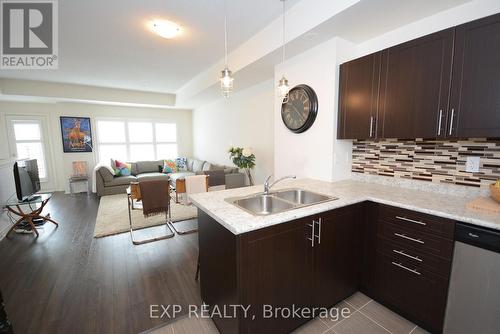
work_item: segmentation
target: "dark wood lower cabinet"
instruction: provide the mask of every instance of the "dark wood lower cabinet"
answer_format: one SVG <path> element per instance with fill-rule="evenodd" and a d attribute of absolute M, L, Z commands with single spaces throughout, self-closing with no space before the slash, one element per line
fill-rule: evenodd
<path fill-rule="evenodd" d="M 314 248 L 314 295 L 313 304 L 317 307 L 327 307 L 332 306 L 335 302 L 340 301 L 353 294 L 358 289 L 359 273 L 358 267 L 359 259 L 359 232 L 357 215 L 360 213 L 355 207 L 350 207 L 328 212 L 320 215 L 319 214 L 317 227 L 321 226 L 321 238 Z"/>
<path fill-rule="evenodd" d="M 424 269 L 417 269 L 409 262 L 405 262 L 392 256 L 377 252 L 377 256 L 375 280 L 374 286 L 376 299 L 393 308 L 407 318 L 419 324 L 434 333 L 438 333 L 442 332 L 448 285 L 448 279 L 440 276 Z"/>
<path fill-rule="evenodd" d="M 441 228 L 441 223 L 453 224 L 452 221 L 441 222 L 435 217 L 365 202 L 238 235 L 233 234 L 204 212 L 199 210 L 199 228 L 201 296 L 211 310 L 229 308 L 235 305 L 250 306 L 247 314 L 240 308 L 234 317 L 211 317 L 221 333 L 272 334 L 288 333 L 318 315 L 321 308 L 333 306 L 359 289 L 432 332 L 441 332 L 443 322 L 451 260 L 448 246 L 453 236 L 450 228 Z M 402 239 L 390 233 L 403 235 L 429 243 L 431 247 L 416 247 L 411 239 Z M 295 309 L 307 311 L 294 315 L 290 313 Z M 400 230 L 397 221 L 402 219 L 404 229 Z M 446 245 L 440 248 L 439 241 Z M 435 231 L 441 235 L 436 238 Z M 387 227 L 398 227 L 393 230 Z"/>
<path fill-rule="evenodd" d="M 241 300 L 244 305 L 251 305 L 250 315 L 251 319 L 242 319 L 241 328 L 243 333 L 288 333 L 309 319 L 285 318 L 279 315 L 269 318 L 269 306 L 274 310 L 281 308 L 290 308 L 294 305 L 300 309 L 311 305 L 313 295 L 312 284 L 312 253 L 313 249 L 308 239 L 311 235 L 311 229 L 312 219 L 300 219 L 291 222 L 245 234 L 240 239 L 240 255 L 241 267 L 240 272 Z"/>

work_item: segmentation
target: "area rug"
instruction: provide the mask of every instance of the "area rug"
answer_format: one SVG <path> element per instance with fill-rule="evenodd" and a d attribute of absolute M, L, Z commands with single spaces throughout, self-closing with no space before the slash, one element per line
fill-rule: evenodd
<path fill-rule="evenodd" d="M 118 195 L 101 196 L 98 210 L 94 232 L 94 237 L 98 238 L 130 231 L 129 230 L 129 223 L 127 201 L 127 194 L 118 194 Z M 143 216 L 142 210 L 132 210 L 132 220 L 134 229 L 156 226 L 165 223 L 165 215 L 159 215 L 147 218 Z M 171 216 L 173 222 L 197 218 L 197 208 L 192 205 L 184 205 L 178 204 L 173 201 L 171 203 Z"/>

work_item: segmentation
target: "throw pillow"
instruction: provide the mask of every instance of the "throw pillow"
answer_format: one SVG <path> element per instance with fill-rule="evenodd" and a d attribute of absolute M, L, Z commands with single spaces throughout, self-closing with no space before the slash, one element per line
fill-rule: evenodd
<path fill-rule="evenodd" d="M 183 157 L 179 157 L 175 159 L 176 165 L 178 171 L 187 171 L 187 158 Z"/>
<path fill-rule="evenodd" d="M 118 176 L 127 176 L 131 175 L 131 167 L 132 167 L 130 163 L 126 163 L 115 160 L 115 167 L 116 165 L 115 171 L 115 175 Z"/>
<path fill-rule="evenodd" d="M 164 160 L 163 170 L 162 172 L 166 174 L 171 173 L 176 173 L 177 171 L 177 169 L 176 162 L 172 160 Z"/>

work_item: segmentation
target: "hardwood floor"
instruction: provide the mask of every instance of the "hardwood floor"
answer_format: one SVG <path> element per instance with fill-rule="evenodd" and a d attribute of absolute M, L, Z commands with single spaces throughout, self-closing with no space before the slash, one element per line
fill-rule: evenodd
<path fill-rule="evenodd" d="M 198 250 L 197 234 L 184 235 L 144 245 L 133 246 L 128 233 L 98 239 L 92 238 L 98 206 L 98 197 L 80 194 L 73 197 L 58 192 L 47 206 L 46 211 L 61 225 L 57 229 L 51 224 L 46 224 L 37 240 L 31 235 L 12 234 L 0 242 L 0 287 L 3 294 L 7 312 L 15 333 L 138 333 L 167 322 L 168 318 L 150 319 L 150 305 L 160 304 L 164 305 L 179 304 L 186 310 L 188 304 L 201 304 L 198 284 L 194 280 Z M 187 223 L 194 224 L 196 220 Z"/>

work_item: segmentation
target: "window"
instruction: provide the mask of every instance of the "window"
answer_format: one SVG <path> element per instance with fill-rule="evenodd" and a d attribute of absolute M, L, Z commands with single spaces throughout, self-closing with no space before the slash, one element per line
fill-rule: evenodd
<path fill-rule="evenodd" d="M 17 159 L 37 159 L 40 180 L 45 181 L 47 178 L 47 169 L 43 141 L 41 122 L 36 120 L 12 120 L 11 122 L 13 130 L 16 153 Z"/>
<path fill-rule="evenodd" d="M 164 159 L 173 159 L 177 157 L 177 137 L 176 124 L 164 122 L 139 121 L 97 120 L 98 138 L 98 149 L 100 161 L 106 162 L 109 158 L 127 161 L 155 160 Z"/>

